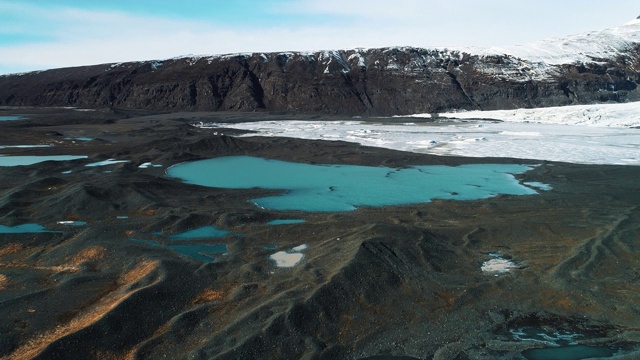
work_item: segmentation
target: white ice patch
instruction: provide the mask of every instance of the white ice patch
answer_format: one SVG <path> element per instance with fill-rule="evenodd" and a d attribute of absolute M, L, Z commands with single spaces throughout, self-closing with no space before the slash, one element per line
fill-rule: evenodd
<path fill-rule="evenodd" d="M 500 135 L 517 136 L 543 136 L 538 132 L 527 132 L 509 131 L 504 131 L 500 132 Z"/>
<path fill-rule="evenodd" d="M 540 190 L 547 191 L 552 190 L 552 186 L 539 182 L 524 182 L 523 184 L 527 186 L 535 188 Z"/>
<path fill-rule="evenodd" d="M 570 125 L 584 125 L 600 127 L 618 127 L 623 128 L 640 127 L 640 102 L 632 102 L 628 103 L 577 105 L 541 108 L 485 111 L 470 111 L 441 113 L 439 116 L 454 119 L 493 119 L 508 122 L 521 122 Z M 410 116 L 422 118 L 429 118 L 431 114 L 418 114 Z"/>
<path fill-rule="evenodd" d="M 270 258 L 276 262 L 276 267 L 292 267 L 298 264 L 302 259 L 304 255 L 300 253 L 290 253 L 283 251 L 281 251 L 274 254 L 270 255 Z"/>
<path fill-rule="evenodd" d="M 150 162 L 146 162 L 142 164 L 137 167 L 145 169 L 147 168 L 156 167 L 161 167 L 164 165 L 158 164 L 154 164 Z"/>
<path fill-rule="evenodd" d="M 512 269 L 517 268 L 517 265 L 513 262 L 503 258 L 497 257 L 482 263 L 481 269 L 483 272 L 492 274 L 497 275 L 503 274 L 508 272 Z"/>
<path fill-rule="evenodd" d="M 268 257 L 274 261 L 275 261 L 277 267 L 282 267 L 287 268 L 292 267 L 298 264 L 302 260 L 304 256 L 301 251 L 305 250 L 309 247 L 305 244 L 303 244 L 293 248 L 289 251 L 280 251 L 273 254 Z"/>
<path fill-rule="evenodd" d="M 108 159 L 106 160 L 89 164 L 88 164 L 84 166 L 91 167 L 96 167 L 110 165 L 120 163 L 125 163 L 130 161 L 128 160 L 122 160 Z"/>
<path fill-rule="evenodd" d="M 198 124 L 202 128 L 233 128 L 258 132 L 240 136 L 271 136 L 318 140 L 339 140 L 357 143 L 362 145 L 427 154 L 474 157 L 504 157 L 589 164 L 605 164 L 640 165 L 640 133 L 638 129 L 608 127 L 570 126 L 555 124 L 466 121 L 428 122 L 420 122 L 405 125 L 404 121 L 393 119 L 380 119 L 380 123 L 366 122 L 354 120 L 346 121 L 273 121 L 232 124 Z"/>
<path fill-rule="evenodd" d="M 61 225 L 72 226 L 83 226 L 87 225 L 87 223 L 83 221 L 57 221 L 57 224 Z"/>
<path fill-rule="evenodd" d="M 300 245 L 296 247 L 292 248 L 292 251 L 297 252 L 299 252 L 307 249 L 309 247 L 305 244 L 301 244 L 303 245 Z"/>

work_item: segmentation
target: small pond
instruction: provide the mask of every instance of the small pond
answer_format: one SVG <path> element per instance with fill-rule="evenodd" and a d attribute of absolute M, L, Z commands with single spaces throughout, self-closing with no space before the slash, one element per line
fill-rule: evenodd
<path fill-rule="evenodd" d="M 199 228 L 172 235 L 168 235 L 170 239 L 175 241 L 195 239 L 202 238 L 213 238 L 224 237 L 232 232 L 225 230 L 219 229 L 213 226 L 205 226 Z"/>
<path fill-rule="evenodd" d="M 10 226 L 0 225 L 0 234 L 9 234 L 30 233 L 45 233 L 56 232 L 48 230 L 43 226 L 39 224 L 32 223 L 23 224 L 14 226 Z"/>
<path fill-rule="evenodd" d="M 436 199 L 471 200 L 492 197 L 500 194 L 517 195 L 537 194 L 535 190 L 519 183 L 513 174 L 520 174 L 532 168 L 528 166 L 508 164 L 479 164 L 455 166 L 414 166 L 397 169 L 392 168 L 344 165 L 314 165 L 281 161 L 245 156 L 230 156 L 184 163 L 170 167 L 167 171 L 167 176 L 179 178 L 188 183 L 203 186 L 240 189 L 256 188 L 284 190 L 284 194 L 254 199 L 256 205 L 263 208 L 278 210 L 293 210 L 327 212 L 350 211 L 363 206 L 380 206 L 424 203 Z"/>
<path fill-rule="evenodd" d="M 526 350 L 522 354 L 527 360 L 558 360 L 556 359 L 569 360 L 596 359 L 612 357 L 618 353 L 619 349 L 602 346 L 569 345 L 565 346 L 533 349 Z"/>
<path fill-rule="evenodd" d="M 35 156 L 4 156 L 0 155 L 0 167 L 22 166 L 31 165 L 47 161 L 67 161 L 87 158 L 87 156 L 61 155 Z"/>
<path fill-rule="evenodd" d="M 215 255 L 228 253 L 227 244 L 164 244 L 159 242 L 153 241 L 134 239 L 131 240 L 144 243 L 153 246 L 162 246 L 178 253 L 202 262 L 211 262 L 215 260 Z M 205 226 L 176 234 L 166 235 L 161 232 L 154 232 L 153 235 L 160 236 L 166 236 L 172 241 L 180 242 L 197 239 L 220 238 L 232 233 L 230 231 L 219 229 L 213 226 Z"/>
<path fill-rule="evenodd" d="M 11 116 L 2 115 L 4 116 L 0 116 L 0 121 L 9 121 L 22 120 L 26 118 L 22 116 L 17 116 L 9 115 Z"/>
<path fill-rule="evenodd" d="M 305 223 L 305 220 L 303 219 L 276 219 L 278 220 L 273 220 L 266 223 L 269 225 L 279 225 L 298 224 Z"/>
<path fill-rule="evenodd" d="M 130 240 L 146 244 L 155 247 L 159 246 L 164 247 L 180 254 L 202 262 L 213 262 L 215 259 L 215 255 L 224 254 L 228 252 L 226 244 L 211 244 L 213 245 L 205 244 L 163 244 L 158 242 L 131 238 Z"/>
<path fill-rule="evenodd" d="M 582 334 L 563 331 L 558 331 L 554 332 L 538 328 L 530 327 L 525 327 L 510 331 L 513 338 L 520 341 L 532 341 L 543 344 L 547 347 L 525 350 L 522 354 L 527 360 L 552 360 L 557 359 L 576 360 L 596 358 L 607 358 L 622 353 L 622 349 L 611 346 L 590 346 L 579 344 L 579 340 L 583 340 L 587 337 Z"/>
<path fill-rule="evenodd" d="M 0 149 L 4 149 L 13 148 L 19 149 L 38 148 L 49 148 L 54 146 L 52 145 L 3 145 L 5 146 L 0 146 Z"/>
<path fill-rule="evenodd" d="M 226 244 L 216 244 L 212 245 L 202 244 L 186 244 L 182 245 L 166 245 L 166 247 L 176 252 L 202 262 L 211 262 L 216 259 L 211 255 L 221 254 L 225 254 L 228 252 Z"/>

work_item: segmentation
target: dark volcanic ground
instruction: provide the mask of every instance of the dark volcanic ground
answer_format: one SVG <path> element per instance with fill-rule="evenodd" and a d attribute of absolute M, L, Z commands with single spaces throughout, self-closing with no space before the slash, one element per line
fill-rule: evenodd
<path fill-rule="evenodd" d="M 357 359 L 381 356 L 446 359 L 523 358 L 521 352 L 545 344 L 515 339 L 510 332 L 523 327 L 580 333 L 579 342 L 588 345 L 607 345 L 630 352 L 640 347 L 640 193 L 637 186 L 640 167 L 579 165 L 503 159 L 437 157 L 362 147 L 355 144 L 273 138 L 233 138 L 230 131 L 201 130 L 188 125 L 194 121 L 287 118 L 271 114 L 182 113 L 171 114 L 33 108 L 0 110 L 0 115 L 29 114 L 28 120 L 0 122 L 0 145 L 55 144 L 51 149 L 1 149 L 3 155 L 49 154 L 88 155 L 89 159 L 0 168 L 0 226 L 38 223 L 60 233 L 0 234 L 0 357 L 11 359 L 130 359 L 184 358 L 197 359 Z M 510 162 L 542 164 L 519 178 L 551 184 L 553 190 L 530 196 L 504 196 L 478 201 L 442 201 L 404 206 L 362 209 L 344 213 L 308 213 L 268 211 L 253 206 L 248 200 L 268 192 L 261 190 L 226 190 L 188 185 L 164 175 L 167 166 L 188 160 L 240 154 L 304 162 L 399 166 L 415 164 L 458 164 L 474 162 Z M 132 239 L 168 242 L 153 232 L 175 233 L 207 225 L 233 231 L 234 235 L 212 240 L 194 240 L 190 243 L 227 244 L 229 252 L 206 264 L 161 247 Z M 304 260 L 294 268 L 277 268 L 268 255 L 307 243 Z M 493 252 L 515 261 L 519 267 L 501 276 L 483 273 L 480 268 Z M 271 219 L 306 218 L 305 224 L 272 226 L 264 224 Z M 92 168 L 83 165 L 110 158 L 131 162 Z M 62 220 L 88 221 L 87 227 L 70 227 L 56 224 Z M 144 162 L 163 164 L 164 168 L 138 168 Z M 70 141 L 67 137 L 92 137 L 94 141 Z"/>

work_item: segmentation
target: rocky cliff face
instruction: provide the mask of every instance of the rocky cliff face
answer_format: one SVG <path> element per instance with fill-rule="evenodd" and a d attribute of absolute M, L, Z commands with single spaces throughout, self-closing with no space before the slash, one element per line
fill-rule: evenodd
<path fill-rule="evenodd" d="M 472 50 L 425 49 L 411 47 L 330 51 L 307 53 L 260 53 L 202 57 L 189 57 L 160 61 L 133 62 L 58 69 L 22 74 L 0 76 L 0 106 L 57 106 L 130 108 L 169 111 L 177 110 L 252 111 L 257 110 L 311 113 L 363 115 L 389 115 L 434 112 L 456 109 L 506 109 L 522 107 L 538 107 L 613 101 L 619 102 L 640 100 L 640 43 L 625 41 L 613 51 L 592 51 L 574 61 L 554 63 L 499 52 L 474 54 Z M 640 32 L 640 24 L 633 24 L 637 29 L 636 34 Z"/>

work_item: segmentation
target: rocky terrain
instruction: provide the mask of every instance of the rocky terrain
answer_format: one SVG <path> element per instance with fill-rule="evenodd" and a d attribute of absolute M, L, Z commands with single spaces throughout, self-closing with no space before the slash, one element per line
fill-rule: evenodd
<path fill-rule="evenodd" d="M 406 47 L 330 51 L 235 54 L 215 56 L 184 57 L 166 60 L 121 63 L 57 69 L 21 74 L 0 76 L 0 105 L 15 106 L 69 106 L 87 108 L 111 108 L 174 111 L 269 111 L 353 115 L 392 115 L 418 113 L 436 113 L 453 109 L 484 110 L 541 107 L 600 102 L 622 102 L 639 100 L 640 66 L 640 20 L 615 29 L 578 35 L 568 39 L 554 39 L 534 45 L 527 53 L 526 48 L 506 49 L 430 49 Z"/>
<path fill-rule="evenodd" d="M 599 166 L 506 159 L 442 157 L 365 147 L 350 143 L 255 137 L 233 137 L 233 129 L 196 129 L 191 123 L 283 118 L 273 114 L 207 113 L 160 114 L 106 110 L 96 111 L 27 108 L 1 110 L 0 115 L 26 115 L 24 120 L 0 122 L 0 145 L 51 144 L 50 148 L 3 148 L 3 155 L 87 155 L 88 159 L 1 168 L 0 175 L 0 224 L 7 227 L 37 222 L 55 233 L 0 233 L 0 359 L 211 359 L 460 359 L 531 358 L 527 352 L 552 345 L 522 334 L 528 330 L 575 337 L 575 344 L 617 354 L 619 358 L 635 359 L 640 342 L 639 317 L 640 276 L 637 267 L 640 216 L 637 184 L 640 168 L 632 166 Z M 165 175 L 166 168 L 178 162 L 225 155 L 250 155 L 290 161 L 399 167 L 415 164 L 526 163 L 540 166 L 519 176 L 520 180 L 546 183 L 553 189 L 526 196 L 503 196 L 473 201 L 438 200 L 424 204 L 365 208 L 343 213 L 312 213 L 258 209 L 248 200 L 272 192 L 258 189 L 230 190 L 189 185 Z M 228 251 L 204 262 L 171 249 L 172 242 L 164 235 L 212 225 L 233 233 L 218 239 L 197 239 L 180 242 L 193 245 L 226 244 Z M 294 267 L 280 268 L 268 257 L 276 251 L 286 251 L 307 244 L 302 261 Z M 503 274 L 481 270 L 496 256 L 513 262 L 514 268 Z M 304 218 L 305 224 L 267 225 L 269 220 Z M 85 166 L 105 159 L 128 160 L 101 167 Z M 59 221 L 85 221 L 86 225 L 72 227 Z M 149 162 L 163 167 L 140 167 Z"/>

